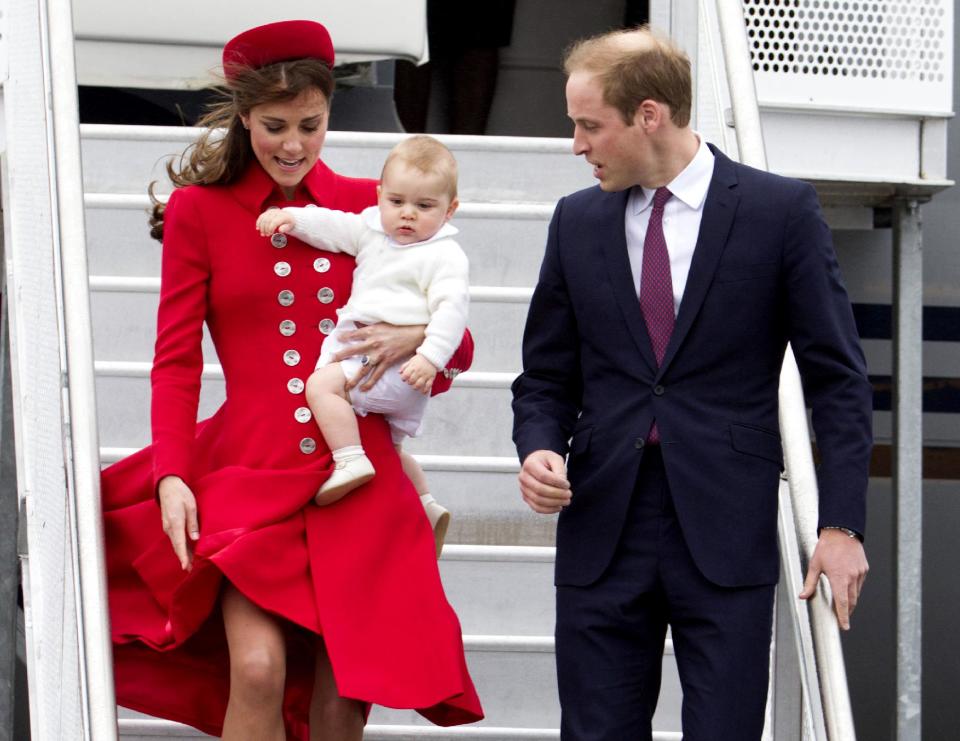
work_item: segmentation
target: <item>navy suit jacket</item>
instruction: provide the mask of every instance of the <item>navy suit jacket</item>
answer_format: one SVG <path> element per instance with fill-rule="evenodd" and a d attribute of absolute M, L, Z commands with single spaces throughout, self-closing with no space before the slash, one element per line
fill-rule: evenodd
<path fill-rule="evenodd" d="M 715 165 L 686 287 L 662 365 L 658 369 L 631 276 L 623 219 L 629 191 L 607 193 L 594 186 L 560 200 L 551 223 L 540 276 L 531 304 L 523 340 L 524 371 L 514 384 L 514 438 L 521 460 L 538 448 L 566 455 L 573 498 L 558 519 L 556 578 L 559 585 L 588 585 L 600 577 L 613 556 L 636 479 L 646 435 L 656 417 L 664 463 L 677 514 L 689 548 L 701 573 L 720 586 L 775 584 L 779 573 L 776 520 L 782 451 L 778 427 L 778 383 L 786 342 L 793 344 L 819 449 L 820 525 L 844 526 L 863 534 L 870 448 L 872 395 L 849 301 L 814 190 L 808 184 L 739 165 L 714 149 Z"/>

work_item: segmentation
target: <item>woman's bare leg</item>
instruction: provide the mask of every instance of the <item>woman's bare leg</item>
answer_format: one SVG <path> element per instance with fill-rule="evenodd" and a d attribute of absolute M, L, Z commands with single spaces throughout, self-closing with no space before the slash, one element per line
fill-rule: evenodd
<path fill-rule="evenodd" d="M 232 585 L 226 584 L 221 600 L 221 605 L 230 658 L 230 691 L 222 737 L 223 741 L 244 741 L 255 738 L 265 741 L 286 741 L 286 736 L 282 716 L 282 712 L 286 667 L 286 651 L 283 633 L 277 621 L 247 599 Z"/>
<path fill-rule="evenodd" d="M 318 640 L 316 660 L 314 689 L 311 701 L 309 723 L 311 741 L 361 741 L 365 723 L 364 708 L 361 702 L 339 696 L 325 645 L 322 640 Z"/>

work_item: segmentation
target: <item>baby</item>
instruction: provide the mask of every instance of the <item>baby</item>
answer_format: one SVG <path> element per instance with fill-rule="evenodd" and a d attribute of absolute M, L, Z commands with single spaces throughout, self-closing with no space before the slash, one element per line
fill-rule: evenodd
<path fill-rule="evenodd" d="M 357 256 L 350 299 L 338 312 L 337 329 L 324 340 L 317 366 L 305 385 L 307 402 L 332 453 L 336 468 L 314 497 L 318 505 L 332 504 L 376 474 L 362 447 L 355 413 L 364 416 L 369 412 L 382 413 L 387 420 L 406 473 L 418 491 L 435 534 L 438 556 L 451 515 L 429 495 L 423 472 L 411 456 L 401 453 L 402 438 L 417 436 L 434 378 L 446 365 L 464 335 L 468 306 L 468 259 L 452 237 L 458 229 L 447 223 L 457 208 L 457 163 L 449 150 L 432 136 L 414 136 L 399 143 L 388 155 L 381 174 L 377 205 L 357 215 L 318 207 L 270 209 L 259 216 L 256 227 L 263 236 L 284 232 L 318 248 Z M 368 392 L 356 387 L 346 391 L 346 384 L 367 361 L 366 357 L 333 362 L 334 355 L 344 347 L 338 333 L 379 321 L 399 325 L 426 325 L 425 339 L 412 357 L 390 367 Z"/>

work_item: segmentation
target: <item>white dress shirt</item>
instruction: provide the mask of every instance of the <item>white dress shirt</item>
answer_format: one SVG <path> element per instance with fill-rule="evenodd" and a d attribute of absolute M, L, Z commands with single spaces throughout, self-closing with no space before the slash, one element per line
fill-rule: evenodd
<path fill-rule="evenodd" d="M 712 177 L 715 157 L 698 133 L 699 146 L 694 158 L 667 186 L 673 195 L 665 204 L 662 226 L 669 255 L 674 298 L 674 311 L 676 316 L 683 294 L 700 228 L 705 200 Z M 654 190 L 635 185 L 631 190 L 625 212 L 625 225 L 628 254 L 636 292 L 639 300 L 643 257 L 643 246 L 652 209 Z"/>

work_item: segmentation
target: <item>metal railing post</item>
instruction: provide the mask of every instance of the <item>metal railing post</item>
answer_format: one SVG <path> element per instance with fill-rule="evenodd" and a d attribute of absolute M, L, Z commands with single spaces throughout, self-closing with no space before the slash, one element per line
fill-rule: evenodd
<path fill-rule="evenodd" d="M 15 464 L 10 379 L 6 283 L 0 271 L 0 741 L 14 741 L 17 631 L 17 601 L 19 566 L 17 551 L 18 536 L 19 508 Z M 0 264 L 2 264 L 2 231 L 0 231 Z"/>
<path fill-rule="evenodd" d="M 897 678 L 896 687 L 896 741 L 921 741 L 921 703 L 922 637 L 921 617 L 922 579 L 922 383 L 922 239 L 920 209 L 917 200 L 900 198 L 894 202 L 893 255 L 894 292 L 893 301 L 893 377 L 895 381 L 893 412 L 893 487 L 895 499 L 895 552 Z"/>

